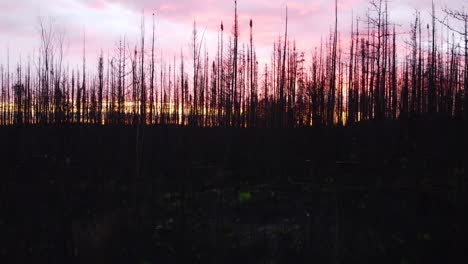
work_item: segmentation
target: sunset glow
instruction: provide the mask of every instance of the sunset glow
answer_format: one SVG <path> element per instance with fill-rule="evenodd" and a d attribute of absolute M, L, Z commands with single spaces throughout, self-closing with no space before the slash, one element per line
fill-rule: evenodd
<path fill-rule="evenodd" d="M 439 113 L 450 116 L 460 116 L 468 107 L 468 75 L 466 70 L 468 59 L 467 17 L 462 0 L 433 2 L 429 4 L 424 1 L 351 0 L 329 1 L 286 0 L 270 1 L 191 1 L 57 0 L 41 1 L 24 0 L 20 1 L 1 1 L 0 8 L 7 11 L 0 19 L 0 45 L 4 44 L 6 56 L 0 56 L 1 93 L 0 103 L 3 114 L 0 118 L 2 124 L 40 123 L 159 124 L 248 127 L 253 126 L 293 127 L 319 124 L 340 125 L 375 119 L 395 119 L 429 113 Z"/>
<path fill-rule="evenodd" d="M 96 65 L 95 60 L 102 50 L 105 54 L 113 52 L 120 37 L 126 37 L 132 45 L 137 45 L 140 33 L 140 24 L 142 13 L 146 18 L 146 33 L 150 37 L 152 12 L 156 14 L 156 44 L 158 51 L 163 49 L 165 58 L 170 60 L 174 55 L 178 56 L 181 50 L 188 50 L 193 21 L 196 21 L 201 32 L 206 29 L 205 42 L 210 51 L 214 50 L 220 24 L 222 20 L 229 34 L 233 25 L 233 0 L 204 0 L 200 1 L 184 0 L 48 0 L 41 1 L 30 0 L 2 0 L 0 4 L 1 15 L 0 20 L 0 44 L 1 50 L 0 63 L 5 64 L 8 47 L 12 65 L 22 57 L 23 62 L 38 52 L 39 40 L 38 18 L 50 19 L 65 32 L 66 51 L 65 56 L 71 67 L 81 62 L 83 46 L 83 35 L 85 35 L 87 55 L 90 65 Z M 311 1 L 307 0 L 266 0 L 244 1 L 238 1 L 240 35 L 241 43 L 248 43 L 248 25 L 250 18 L 254 21 L 255 42 L 259 59 L 264 62 L 269 61 L 273 41 L 282 35 L 284 28 L 284 11 L 287 5 L 289 13 L 289 30 L 290 38 L 296 40 L 298 48 L 309 57 L 315 47 L 319 47 L 321 39 L 325 41 L 334 21 L 334 1 L 326 0 Z M 401 25 L 400 32 L 408 32 L 407 26 L 413 21 L 415 10 L 419 10 L 428 24 L 430 16 L 430 2 L 423 0 L 410 1 L 397 0 L 389 2 L 390 19 Z M 352 16 L 364 19 L 369 6 L 369 0 L 338 0 L 339 32 L 343 37 L 348 35 Z M 439 7 L 459 8 L 467 3 L 463 0 L 439 0 L 434 3 Z"/>

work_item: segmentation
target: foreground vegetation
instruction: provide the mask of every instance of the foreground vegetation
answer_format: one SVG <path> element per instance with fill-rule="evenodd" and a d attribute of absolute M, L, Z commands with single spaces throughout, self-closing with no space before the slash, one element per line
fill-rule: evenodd
<path fill-rule="evenodd" d="M 308 263 L 312 260 L 323 263 L 338 262 L 428 263 L 453 262 L 466 258 L 467 195 L 466 190 L 466 126 L 460 120 L 429 120 L 366 122 L 353 127 L 285 129 L 186 128 L 118 126 L 103 127 L 90 125 L 53 127 L 4 127 L 0 129 L 0 164 L 3 169 L 0 195 L 1 207 L 0 228 L 4 231 L 0 241 L 1 255 L 12 262 L 59 263 L 188 263 L 259 263 Z M 137 134 L 143 134 L 143 149 L 137 148 Z"/>

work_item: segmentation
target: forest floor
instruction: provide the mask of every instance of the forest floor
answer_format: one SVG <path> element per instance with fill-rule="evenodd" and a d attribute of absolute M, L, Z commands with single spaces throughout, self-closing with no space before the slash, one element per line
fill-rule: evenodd
<path fill-rule="evenodd" d="M 410 122 L 394 122 L 364 123 L 351 127 L 295 129 L 247 129 L 152 127 L 147 128 L 75 126 L 49 127 L 0 127 L 0 165 L 2 169 L 0 191 L 0 259 L 6 259 L 8 263 L 326 263 L 451 263 L 468 261 L 468 176 L 466 172 L 468 156 L 466 125 L 454 120 L 414 120 Z"/>

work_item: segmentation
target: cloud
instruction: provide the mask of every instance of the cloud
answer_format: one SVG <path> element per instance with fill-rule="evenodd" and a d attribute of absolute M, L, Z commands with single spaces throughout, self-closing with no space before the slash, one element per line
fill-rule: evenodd
<path fill-rule="evenodd" d="M 0 0 L 1 13 L 0 20 L 0 50 L 9 45 L 13 57 L 19 54 L 29 54 L 39 46 L 38 25 L 38 16 L 51 17 L 67 31 L 68 57 L 73 63 L 80 63 L 83 43 L 83 32 L 86 31 L 86 42 L 89 61 L 97 60 L 96 56 L 103 50 L 112 52 L 119 38 L 125 36 L 133 45 L 137 43 L 140 33 L 140 22 L 143 13 L 146 20 L 146 34 L 149 38 L 151 31 L 151 13 L 156 12 L 156 37 L 158 49 L 163 49 L 169 58 L 179 53 L 181 48 L 186 49 L 190 43 L 193 21 L 197 21 L 198 30 L 205 33 L 205 40 L 208 45 L 216 45 L 220 22 L 224 21 L 226 38 L 230 34 L 234 19 L 234 0 L 54 0 Z M 298 49 L 308 53 L 320 44 L 321 36 L 325 40 L 334 22 L 334 0 L 238 0 L 238 6 L 241 41 L 248 42 L 249 20 L 254 19 L 254 40 L 261 57 L 268 61 L 274 40 L 283 35 L 285 22 L 285 9 L 288 5 L 290 39 L 296 39 Z M 393 0 L 388 2 L 391 19 L 405 27 L 414 19 L 414 10 L 418 8 L 426 21 L 430 10 L 430 2 L 426 0 Z M 343 38 L 348 34 L 351 24 L 351 16 L 364 18 L 369 6 L 369 0 L 338 0 L 339 30 Z M 443 0 L 435 2 L 439 11 L 442 6 L 458 8 L 466 4 L 465 0 Z M 4 63 L 5 56 L 0 56 L 0 63 Z M 208 51 L 216 50 L 209 46 Z"/>

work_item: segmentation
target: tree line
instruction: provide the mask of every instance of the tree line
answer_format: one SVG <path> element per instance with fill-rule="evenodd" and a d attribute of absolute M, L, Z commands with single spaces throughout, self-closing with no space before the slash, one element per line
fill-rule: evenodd
<path fill-rule="evenodd" d="M 83 37 L 83 62 L 81 68 L 69 68 L 63 60 L 64 33 L 56 30 L 44 21 L 40 21 L 40 49 L 37 57 L 17 64 L 12 70 L 7 57 L 7 64 L 0 66 L 1 89 L 0 98 L 0 125 L 63 124 L 135 125 L 162 125 L 216 127 L 294 127 L 348 125 L 367 120 L 408 119 L 430 116 L 442 116 L 468 120 L 468 13 L 455 10 L 442 9 L 445 19 L 438 19 L 433 2 L 431 21 L 424 26 L 419 12 L 415 13 L 414 21 L 409 27 L 409 38 L 402 36 L 401 27 L 389 19 L 388 0 L 371 0 L 368 11 L 363 18 L 352 18 L 350 36 L 342 36 L 338 31 L 337 0 L 335 4 L 335 22 L 327 37 L 313 52 L 311 60 L 307 62 L 305 53 L 297 50 L 295 41 L 288 36 L 288 12 L 286 7 L 284 35 L 274 41 L 269 64 L 259 65 L 254 42 L 254 20 L 249 20 L 249 43 L 239 43 L 240 26 L 238 19 L 237 0 L 234 7 L 234 26 L 229 34 L 221 21 L 218 33 L 217 49 L 211 57 L 203 37 L 194 21 L 189 54 L 180 53 L 180 57 L 163 61 L 163 52 L 155 49 L 155 15 L 152 16 L 152 30 L 149 45 L 145 37 L 145 18 L 141 22 L 141 42 L 132 47 L 125 38 L 120 40 L 114 53 L 105 58 L 102 52 L 97 61 L 98 69 L 88 69 L 86 62 L 86 41 Z M 161 62 L 155 61 L 159 51 Z"/>

